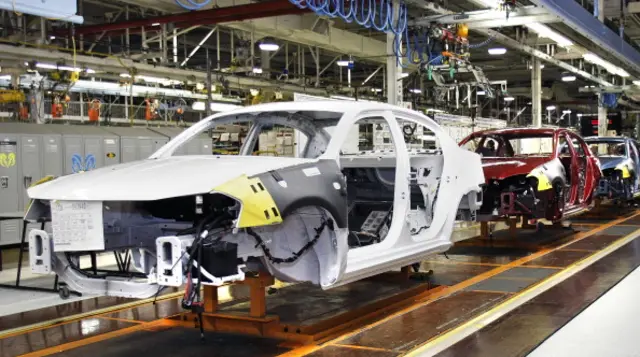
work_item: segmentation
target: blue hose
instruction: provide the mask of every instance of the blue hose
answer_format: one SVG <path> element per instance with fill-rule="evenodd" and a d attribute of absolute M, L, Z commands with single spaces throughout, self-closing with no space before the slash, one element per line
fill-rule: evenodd
<path fill-rule="evenodd" d="M 183 8 L 190 11 L 198 10 L 210 4 L 211 0 L 206 0 L 205 2 L 199 3 L 196 2 L 192 0 L 187 0 L 187 2 L 191 5 L 188 5 L 184 3 L 180 0 L 175 0 L 176 3 Z"/>

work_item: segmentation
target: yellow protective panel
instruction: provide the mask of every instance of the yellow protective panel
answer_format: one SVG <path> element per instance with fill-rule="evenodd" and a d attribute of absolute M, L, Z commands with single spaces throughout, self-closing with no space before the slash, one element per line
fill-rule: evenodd
<path fill-rule="evenodd" d="M 630 172 L 628 168 L 625 164 L 621 164 L 616 167 L 616 170 L 618 170 L 622 171 L 622 175 L 623 179 L 626 179 L 631 177 Z"/>
<path fill-rule="evenodd" d="M 237 227 L 241 228 L 261 226 L 277 224 L 282 222 L 280 212 L 273 199 L 259 178 L 249 178 L 245 174 L 236 178 L 214 188 L 215 191 L 225 194 L 239 200 L 242 204 L 242 209 L 238 221 Z"/>
<path fill-rule="evenodd" d="M 540 169 L 536 169 L 531 172 L 531 173 L 526 176 L 529 177 L 534 177 L 538 180 L 538 185 L 537 189 L 539 192 L 542 191 L 548 190 L 552 188 L 552 184 L 551 183 L 545 174 Z"/>

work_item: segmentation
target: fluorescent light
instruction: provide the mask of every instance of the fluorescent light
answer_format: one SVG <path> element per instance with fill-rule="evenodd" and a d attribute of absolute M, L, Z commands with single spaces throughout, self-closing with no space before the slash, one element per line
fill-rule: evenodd
<path fill-rule="evenodd" d="M 52 35 L 52 36 L 49 37 L 50 40 L 55 40 L 56 38 L 56 37 Z"/>
<path fill-rule="evenodd" d="M 345 60 L 339 60 L 335 62 L 339 66 L 344 67 L 349 66 L 350 63 L 353 63 L 353 61 Z"/>
<path fill-rule="evenodd" d="M 279 45 L 275 43 L 260 43 L 259 46 L 260 50 L 265 51 L 276 51 L 279 49 Z"/>
<path fill-rule="evenodd" d="M 58 67 L 57 65 L 44 63 L 36 63 L 36 67 L 38 68 L 47 69 L 57 69 Z"/>
<path fill-rule="evenodd" d="M 549 105 L 551 106 L 547 106 L 546 109 L 547 111 L 551 111 L 556 109 L 557 108 L 553 105 Z"/>
<path fill-rule="evenodd" d="M 155 77 L 142 75 L 138 75 L 134 77 L 136 80 L 140 80 L 144 81 L 148 83 L 156 83 L 166 85 L 174 85 L 181 84 L 182 82 L 178 80 L 174 80 L 166 78 Z M 121 73 L 119 76 L 123 78 L 131 78 L 131 75 L 127 73 Z"/>
<path fill-rule="evenodd" d="M 211 111 L 216 112 L 222 112 L 232 110 L 240 107 L 241 106 L 231 104 L 221 103 L 212 102 L 210 105 Z M 197 101 L 192 104 L 192 109 L 198 111 L 204 111 L 206 107 L 206 102 Z"/>
<path fill-rule="evenodd" d="M 570 114 L 573 112 L 570 110 L 563 110 L 563 112 L 561 113 L 566 114 Z"/>
<path fill-rule="evenodd" d="M 507 49 L 505 48 L 489 48 L 488 51 L 489 54 L 492 55 L 502 55 L 506 53 L 507 51 Z"/>
<path fill-rule="evenodd" d="M 482 91 L 477 91 L 477 95 L 482 96 L 486 95 L 486 93 L 483 89 Z"/>
<path fill-rule="evenodd" d="M 376 92 L 377 93 L 382 92 L 382 89 L 378 88 L 372 88 L 371 90 L 372 92 Z"/>
<path fill-rule="evenodd" d="M 426 112 L 439 113 L 445 113 L 445 111 L 443 110 L 432 108 L 428 108 L 424 111 Z"/>
<path fill-rule="evenodd" d="M 634 85 L 639 86 L 640 86 L 640 80 L 634 80 L 633 83 Z"/>
<path fill-rule="evenodd" d="M 623 69 L 622 69 L 592 53 L 587 53 L 582 56 L 584 60 L 593 64 L 598 65 L 604 68 L 609 73 L 623 77 L 628 77 L 629 73 Z"/>
<path fill-rule="evenodd" d="M 258 74 L 262 74 L 263 72 L 262 68 L 255 67 L 252 69 L 253 73 Z"/>
<path fill-rule="evenodd" d="M 2 75 L 1 77 L 0 75 L 0 80 L 9 80 L 11 79 L 11 75 Z"/>
<path fill-rule="evenodd" d="M 543 65 L 542 63 L 540 66 L 541 69 L 544 69 L 545 67 L 544 63 Z M 530 64 L 529 69 L 533 69 L 533 66 L 531 65 Z"/>
<path fill-rule="evenodd" d="M 410 89 L 409 92 L 416 94 L 421 94 L 422 92 L 421 90 L 416 88 L 417 89 Z"/>
<path fill-rule="evenodd" d="M 511 96 L 506 96 L 508 97 L 504 97 L 504 101 L 506 102 L 510 102 L 514 100 L 515 100 L 515 98 Z"/>
<path fill-rule="evenodd" d="M 83 69 L 78 67 L 63 66 L 59 66 L 54 64 L 42 63 L 36 63 L 36 68 L 48 69 L 64 71 L 81 72 L 83 71 Z M 90 69 L 86 69 L 87 74 L 88 73 L 95 73 L 95 70 Z M 27 61 L 24 65 L 28 65 Z"/>
<path fill-rule="evenodd" d="M 400 74 L 400 78 L 405 78 L 409 76 L 409 73 L 403 73 L 405 72 L 401 73 Z"/>
<path fill-rule="evenodd" d="M 539 37 L 547 38 L 552 40 L 562 47 L 568 47 L 573 45 L 573 42 L 556 32 L 552 30 L 547 26 L 539 23 L 531 23 L 529 24 L 525 24 L 525 26 L 537 33 Z"/>
<path fill-rule="evenodd" d="M 572 75 L 563 75 L 562 77 L 562 81 L 565 82 L 569 82 L 574 81 L 576 80 L 576 76 Z"/>
<path fill-rule="evenodd" d="M 151 26 L 160 26 L 160 23 L 152 23 Z"/>

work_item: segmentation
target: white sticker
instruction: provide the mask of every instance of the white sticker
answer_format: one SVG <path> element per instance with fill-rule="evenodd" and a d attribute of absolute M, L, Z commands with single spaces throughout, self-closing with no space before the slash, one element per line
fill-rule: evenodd
<path fill-rule="evenodd" d="M 104 250 L 105 246 L 103 224 L 103 207 L 102 202 L 70 201 L 51 201 L 52 225 L 54 248 L 54 252 L 65 251 L 85 251 Z"/>
<path fill-rule="evenodd" d="M 111 139 L 105 139 L 105 144 L 115 144 L 115 140 Z"/>
<path fill-rule="evenodd" d="M 307 168 L 302 170 L 305 175 L 309 177 L 314 176 L 320 175 L 321 174 L 320 170 L 316 167 L 310 167 L 312 168 Z"/>

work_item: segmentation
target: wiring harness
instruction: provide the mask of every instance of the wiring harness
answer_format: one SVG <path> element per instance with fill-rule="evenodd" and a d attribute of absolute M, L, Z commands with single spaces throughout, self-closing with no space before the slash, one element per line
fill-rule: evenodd
<path fill-rule="evenodd" d="M 265 255 L 269 261 L 275 264 L 290 263 L 294 262 L 300 258 L 304 253 L 310 249 L 316 244 L 325 228 L 329 228 L 332 232 L 334 229 L 334 222 L 331 218 L 327 220 L 323 220 L 320 226 L 314 229 L 316 233 L 313 239 L 309 240 L 301 249 L 293 253 L 289 258 L 283 258 L 275 257 L 271 254 L 270 250 L 266 245 L 264 241 L 256 232 L 249 228 L 246 229 L 247 233 L 255 239 L 257 243 L 256 248 L 259 246 L 263 251 Z"/>

